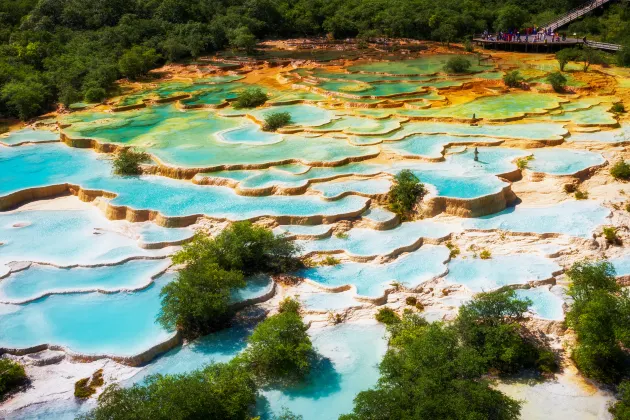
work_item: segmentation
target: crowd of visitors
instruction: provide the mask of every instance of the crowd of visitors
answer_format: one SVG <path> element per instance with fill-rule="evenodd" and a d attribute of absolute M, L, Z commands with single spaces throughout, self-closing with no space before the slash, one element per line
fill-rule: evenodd
<path fill-rule="evenodd" d="M 500 31 L 496 34 L 492 34 L 487 30 L 485 30 L 481 37 L 485 40 L 494 41 L 517 42 L 535 43 L 540 42 L 542 43 L 566 41 L 566 34 L 564 33 L 555 32 L 551 29 L 540 28 L 533 26 L 535 27 L 530 27 L 519 30 Z"/>

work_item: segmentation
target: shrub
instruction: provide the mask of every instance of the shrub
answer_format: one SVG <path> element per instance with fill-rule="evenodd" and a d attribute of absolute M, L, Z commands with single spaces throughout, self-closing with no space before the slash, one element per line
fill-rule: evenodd
<path fill-rule="evenodd" d="M 97 87 L 92 87 L 94 88 L 90 88 L 85 92 L 84 96 L 84 100 L 89 103 L 95 103 L 100 102 L 107 96 L 107 92 L 103 88 Z"/>
<path fill-rule="evenodd" d="M 484 259 L 484 260 L 492 258 L 491 257 L 491 253 L 489 250 L 485 249 L 481 251 L 479 255 L 480 259 Z"/>
<path fill-rule="evenodd" d="M 86 414 L 79 416 L 78 420 L 137 419 L 188 419 L 199 418 L 236 420 L 252 418 L 251 407 L 256 403 L 257 389 L 253 378 L 247 370 L 235 363 L 229 364 L 212 364 L 204 368 L 187 374 L 171 375 L 151 375 L 140 384 L 124 388 L 114 385 L 108 386 L 98 399 L 98 406 Z"/>
<path fill-rule="evenodd" d="M 345 232 L 337 232 L 335 235 L 336 238 L 341 239 L 348 239 L 349 237 L 349 235 Z"/>
<path fill-rule="evenodd" d="M 290 299 L 285 301 L 280 305 L 281 312 L 268 318 L 260 323 L 248 339 L 248 346 L 242 356 L 249 370 L 262 382 L 291 382 L 303 379 L 310 371 L 315 354 L 313 350 L 312 344 L 307 332 L 308 327 L 304 324 L 298 312 L 299 304 L 295 301 Z"/>
<path fill-rule="evenodd" d="M 405 301 L 407 305 L 414 306 L 417 304 L 417 298 L 413 296 L 408 296 Z"/>
<path fill-rule="evenodd" d="M 417 201 L 422 199 L 426 192 L 424 185 L 419 180 L 410 170 L 406 169 L 398 173 L 394 179 L 394 183 L 390 189 L 388 195 L 389 209 L 400 216 L 405 221 Z"/>
<path fill-rule="evenodd" d="M 626 420 L 630 418 L 630 381 L 625 380 L 618 386 L 617 393 L 617 401 L 609 407 L 609 411 L 613 416 L 614 420 Z"/>
<path fill-rule="evenodd" d="M 281 301 L 278 308 L 279 313 L 284 313 L 288 312 L 295 313 L 299 313 L 300 305 L 300 303 L 296 300 L 292 298 L 288 297 L 287 297 Z"/>
<path fill-rule="evenodd" d="M 518 70 L 513 70 L 513 71 L 506 73 L 503 77 L 504 84 L 509 87 L 514 88 L 522 86 L 523 78 Z"/>
<path fill-rule="evenodd" d="M 450 251 L 450 255 L 449 253 L 450 258 L 454 258 L 458 255 L 460 254 L 460 249 L 455 245 L 451 242 L 449 240 L 445 245 Z"/>
<path fill-rule="evenodd" d="M 624 159 L 620 159 L 612 166 L 610 170 L 610 174 L 616 179 L 625 180 L 630 180 L 630 164 L 626 163 Z"/>
<path fill-rule="evenodd" d="M 580 59 L 583 63 L 583 71 L 587 72 L 591 64 L 606 64 L 606 60 L 604 56 L 597 50 L 589 47 L 584 47 L 581 51 Z"/>
<path fill-rule="evenodd" d="M 460 56 L 454 56 L 449 58 L 444 66 L 444 70 L 448 73 L 453 73 L 457 74 L 462 73 L 467 73 L 471 67 L 471 63 L 466 57 Z"/>
<path fill-rule="evenodd" d="M 24 369 L 22 365 L 12 360 L 5 358 L 0 358 L 0 402 L 4 396 L 13 391 L 23 384 L 27 382 L 27 377 Z"/>
<path fill-rule="evenodd" d="M 588 199 L 588 192 L 579 190 L 576 190 L 574 195 L 577 201 L 578 200 L 583 200 Z"/>
<path fill-rule="evenodd" d="M 627 203 L 625 207 L 625 210 L 628 212 L 630 212 L 630 203 Z"/>
<path fill-rule="evenodd" d="M 233 50 L 242 49 L 248 54 L 253 54 L 255 51 L 257 40 L 254 34 L 250 30 L 247 26 L 240 26 L 235 29 L 228 32 L 229 43 Z"/>
<path fill-rule="evenodd" d="M 136 175 L 141 174 L 140 163 L 150 160 L 150 156 L 146 153 L 136 151 L 130 148 L 123 148 L 117 152 L 113 161 L 113 172 L 117 175 Z"/>
<path fill-rule="evenodd" d="M 614 113 L 624 113 L 626 112 L 624 104 L 620 102 L 613 104 L 612 108 L 611 106 L 611 111 Z"/>
<path fill-rule="evenodd" d="M 417 310 L 422 311 L 425 309 L 424 305 L 420 302 L 418 301 L 415 306 Z"/>
<path fill-rule="evenodd" d="M 93 387 L 89 386 L 90 378 L 84 378 L 75 382 L 74 397 L 82 399 L 86 399 L 93 395 L 97 390 Z"/>
<path fill-rule="evenodd" d="M 386 325 L 391 325 L 400 322 L 400 317 L 391 309 L 387 307 L 384 307 L 379 309 L 379 310 L 375 317 L 376 320 Z"/>
<path fill-rule="evenodd" d="M 250 108 L 254 108 L 264 104 L 268 99 L 268 95 L 263 92 L 260 88 L 249 88 L 242 91 L 238 96 L 233 105 L 234 109 Z"/>
<path fill-rule="evenodd" d="M 561 72 L 555 72 L 550 74 L 546 77 L 546 81 L 551 85 L 555 92 L 561 93 L 564 92 L 567 83 L 567 79 Z"/>
<path fill-rule="evenodd" d="M 614 245 L 620 244 L 621 242 L 618 236 L 617 235 L 617 231 L 618 229 L 614 227 L 604 227 L 602 231 L 603 234 L 607 242 L 608 243 Z"/>
<path fill-rule="evenodd" d="M 521 170 L 527 169 L 531 161 L 535 159 L 533 155 L 530 155 L 525 157 L 516 159 L 516 163 L 517 167 Z"/>
<path fill-rule="evenodd" d="M 571 183 L 566 183 L 568 184 L 564 184 L 563 188 L 565 193 L 569 194 L 575 192 L 577 188 L 575 184 Z"/>
<path fill-rule="evenodd" d="M 263 126 L 263 131 L 275 131 L 279 128 L 291 124 L 291 117 L 290 113 L 286 112 L 277 112 L 273 113 L 265 114 L 265 122 Z"/>
<path fill-rule="evenodd" d="M 336 265 L 340 263 L 340 260 L 334 257 L 329 255 L 330 256 L 326 256 L 321 262 L 322 265 L 332 266 Z"/>
<path fill-rule="evenodd" d="M 470 53 L 474 52 L 474 47 L 470 40 L 468 40 L 468 39 L 464 41 L 464 47 L 465 51 Z"/>

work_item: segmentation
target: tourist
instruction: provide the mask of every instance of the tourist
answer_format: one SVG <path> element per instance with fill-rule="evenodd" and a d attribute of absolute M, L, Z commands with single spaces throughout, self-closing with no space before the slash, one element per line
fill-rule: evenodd
<path fill-rule="evenodd" d="M 478 149 L 479 148 L 475 147 L 474 152 L 474 161 L 478 161 L 479 160 L 478 157 L 479 154 Z"/>

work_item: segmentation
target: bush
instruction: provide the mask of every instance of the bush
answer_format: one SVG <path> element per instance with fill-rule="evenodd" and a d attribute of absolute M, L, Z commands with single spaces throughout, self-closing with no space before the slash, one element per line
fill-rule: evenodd
<path fill-rule="evenodd" d="M 260 88 L 249 88 L 242 91 L 238 96 L 233 105 L 234 109 L 254 108 L 264 104 L 268 99 L 268 95 L 263 92 Z"/>
<path fill-rule="evenodd" d="M 417 298 L 413 296 L 408 296 L 405 301 L 407 305 L 414 306 L 417 304 Z"/>
<path fill-rule="evenodd" d="M 24 120 L 34 117 L 45 110 L 48 99 L 47 90 L 44 84 L 36 81 L 26 81 L 22 82 L 14 81 L 4 85 L 0 91 L 0 98 L 6 103 L 6 107 L 21 119 Z"/>
<path fill-rule="evenodd" d="M 340 260 L 332 256 L 328 255 L 322 261 L 321 259 L 321 263 L 322 265 L 331 266 L 338 265 L 340 262 Z"/>
<path fill-rule="evenodd" d="M 444 70 L 448 73 L 456 73 L 454 74 L 467 73 L 471 66 L 471 62 L 465 57 L 461 56 L 454 56 L 449 58 L 444 66 Z"/>
<path fill-rule="evenodd" d="M 89 103 L 94 103 L 101 102 L 107 95 L 107 93 L 104 88 L 96 87 L 95 88 L 91 88 L 86 91 L 84 95 L 84 100 Z"/>
<path fill-rule="evenodd" d="M 27 377 L 24 369 L 22 365 L 16 362 L 6 358 L 0 358 L 0 401 L 8 394 L 27 382 Z"/>
<path fill-rule="evenodd" d="M 345 232 L 337 232 L 335 235 L 336 238 L 341 239 L 348 239 L 350 235 Z"/>
<path fill-rule="evenodd" d="M 530 155 L 525 157 L 516 159 L 516 163 L 517 167 L 521 170 L 527 169 L 531 161 L 535 159 L 533 155 Z"/>
<path fill-rule="evenodd" d="M 103 377 L 103 370 L 99 369 L 93 374 L 91 378 L 84 378 L 79 380 L 75 382 L 74 397 L 81 399 L 86 399 L 92 396 L 96 392 L 96 388 L 102 386 L 104 382 Z"/>
<path fill-rule="evenodd" d="M 619 386 L 617 390 L 617 401 L 609 407 L 609 411 L 613 416 L 613 420 L 625 420 L 630 419 L 630 381 L 625 380 Z"/>
<path fill-rule="evenodd" d="M 451 258 L 455 258 L 456 256 L 460 254 L 460 249 L 455 245 L 452 242 L 448 241 L 445 245 L 450 251 L 449 257 Z"/>
<path fill-rule="evenodd" d="M 276 112 L 270 113 L 265 115 L 265 122 L 263 126 L 263 131 L 276 131 L 277 129 L 285 126 L 291 124 L 291 117 L 290 113 L 286 112 Z"/>
<path fill-rule="evenodd" d="M 257 40 L 254 34 L 251 32 L 247 26 L 239 26 L 239 27 L 229 32 L 229 42 L 231 47 L 235 50 L 239 49 L 243 49 L 248 54 L 253 54 L 255 51 Z"/>
<path fill-rule="evenodd" d="M 622 243 L 617 235 L 617 231 L 618 229 L 614 227 L 604 227 L 602 231 L 603 234 L 608 244 L 615 245 Z"/>
<path fill-rule="evenodd" d="M 611 111 L 614 113 L 624 113 L 626 112 L 624 104 L 620 102 L 613 104 L 612 108 L 611 106 Z"/>
<path fill-rule="evenodd" d="M 150 160 L 150 156 L 146 153 L 136 151 L 130 148 L 123 148 L 117 152 L 113 161 L 113 172 L 117 175 L 137 175 L 141 174 L 140 163 Z"/>
<path fill-rule="evenodd" d="M 386 325 L 391 325 L 400 322 L 400 317 L 391 309 L 387 307 L 384 307 L 379 309 L 379 310 L 375 317 L 376 320 Z"/>
<path fill-rule="evenodd" d="M 470 53 L 474 52 L 474 47 L 470 40 L 468 40 L 468 39 L 464 41 L 464 47 L 465 51 Z"/>
<path fill-rule="evenodd" d="M 566 77 L 562 73 L 558 72 L 555 72 L 550 74 L 546 77 L 546 81 L 551 85 L 555 92 L 561 93 L 565 91 L 567 81 Z"/>
<path fill-rule="evenodd" d="M 509 87 L 514 88 L 522 86 L 523 78 L 518 70 L 513 70 L 513 71 L 506 73 L 503 77 L 504 84 Z"/>
<path fill-rule="evenodd" d="M 563 188 L 564 192 L 568 194 L 573 193 L 577 190 L 577 188 L 575 184 L 571 183 L 566 183 L 568 184 L 564 184 Z"/>
<path fill-rule="evenodd" d="M 484 260 L 492 258 L 491 257 L 491 253 L 489 250 L 485 249 L 481 251 L 479 255 L 480 259 L 484 259 Z"/>
<path fill-rule="evenodd" d="M 612 166 L 610 170 L 610 174 L 616 179 L 621 180 L 630 180 L 630 164 L 626 163 L 624 159 L 620 159 Z"/>
<path fill-rule="evenodd" d="M 279 313 L 284 313 L 288 312 L 295 313 L 299 313 L 300 305 L 300 303 L 296 300 L 289 297 L 284 298 L 279 304 L 279 308 L 278 309 Z"/>
<path fill-rule="evenodd" d="M 145 75 L 153 68 L 161 57 L 155 50 L 156 49 L 136 45 L 123 53 L 118 62 L 119 71 L 124 76 L 132 80 Z"/>
<path fill-rule="evenodd" d="M 410 170 L 406 169 L 398 173 L 394 179 L 394 184 L 390 189 L 388 195 L 389 209 L 400 216 L 404 221 L 413 209 L 417 201 L 422 199 L 426 192 L 424 185 L 419 180 Z"/>
<path fill-rule="evenodd" d="M 310 371 L 315 354 L 307 331 L 308 327 L 304 324 L 298 312 L 299 304 L 295 301 L 290 299 L 284 301 L 281 305 L 281 312 L 268 318 L 260 323 L 248 339 L 248 346 L 241 357 L 246 364 L 248 369 L 262 382 L 292 382 L 303 379 Z"/>
<path fill-rule="evenodd" d="M 251 374 L 244 368 L 234 363 L 228 364 L 211 364 L 203 369 L 180 375 L 151 375 L 141 383 L 124 389 L 116 385 L 109 386 L 98 398 L 98 406 L 88 413 L 78 417 L 79 420 L 143 419 L 157 419 L 155 420 L 204 418 L 213 419 L 240 420 L 252 418 L 251 408 L 256 402 L 257 388 Z"/>
<path fill-rule="evenodd" d="M 588 192 L 579 190 L 576 190 L 574 195 L 576 200 L 584 200 L 588 199 Z"/>

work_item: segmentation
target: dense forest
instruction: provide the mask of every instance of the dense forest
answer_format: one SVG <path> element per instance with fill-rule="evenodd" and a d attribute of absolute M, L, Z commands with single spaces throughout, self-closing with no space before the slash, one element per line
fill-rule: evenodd
<path fill-rule="evenodd" d="M 256 40 L 272 37 L 297 37 L 327 35 L 335 38 L 383 36 L 441 40 L 463 39 L 486 29 L 495 30 L 545 24 L 554 17 L 579 4 L 582 0 L 532 1 L 426 0 L 3 0 L 0 4 L 0 116 L 26 119 L 48 110 L 58 101 L 66 105 L 78 101 L 99 101 L 113 93 L 114 81 L 122 77 L 137 78 L 161 63 L 192 58 L 228 47 L 250 50 Z M 627 6 L 614 5 L 599 14 L 576 23 L 568 30 L 579 30 L 608 41 L 622 41 L 629 29 Z"/>

